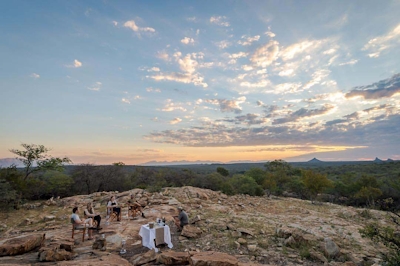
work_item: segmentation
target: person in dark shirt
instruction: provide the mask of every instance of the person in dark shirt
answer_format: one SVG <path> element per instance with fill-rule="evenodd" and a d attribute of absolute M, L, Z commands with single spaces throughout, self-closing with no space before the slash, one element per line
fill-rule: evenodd
<path fill-rule="evenodd" d="M 179 215 L 174 217 L 175 219 L 175 223 L 178 228 L 178 232 L 179 231 L 183 230 L 184 226 L 188 225 L 189 221 L 187 213 L 186 213 L 182 207 L 178 207 L 179 213 Z"/>

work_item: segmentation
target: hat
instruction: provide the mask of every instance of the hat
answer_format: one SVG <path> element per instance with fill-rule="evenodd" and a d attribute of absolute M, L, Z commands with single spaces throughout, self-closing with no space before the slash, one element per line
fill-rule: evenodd
<path fill-rule="evenodd" d="M 179 205 L 178 210 L 182 210 L 184 209 L 180 206 Z"/>

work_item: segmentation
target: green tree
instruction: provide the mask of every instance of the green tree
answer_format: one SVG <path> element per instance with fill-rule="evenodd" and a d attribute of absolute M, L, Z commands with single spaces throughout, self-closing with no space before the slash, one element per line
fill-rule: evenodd
<path fill-rule="evenodd" d="M 267 177 L 267 175 L 265 171 L 263 169 L 259 168 L 252 168 L 246 172 L 245 175 L 252 177 L 256 182 L 257 184 L 262 186 L 264 183 Z"/>
<path fill-rule="evenodd" d="M 224 185 L 223 191 L 224 193 L 229 194 L 231 193 L 236 194 L 247 194 L 253 196 L 260 196 L 264 193 L 262 188 L 255 181 L 252 177 L 244 175 L 235 175 L 231 178 L 227 182 L 226 188 L 232 189 L 233 187 L 233 191 L 225 191 L 225 187 Z"/>
<path fill-rule="evenodd" d="M 63 197 L 66 196 L 71 195 L 70 191 L 73 183 L 74 182 L 72 178 L 66 174 L 55 171 L 48 171 L 44 174 L 43 179 L 45 180 L 46 184 L 46 192 L 55 197 L 59 196 Z"/>
<path fill-rule="evenodd" d="M 217 167 L 217 173 L 222 174 L 220 175 L 227 177 L 225 176 L 229 176 L 229 171 L 223 167 Z"/>
<path fill-rule="evenodd" d="M 303 170 L 302 173 L 302 179 L 305 186 L 310 195 L 311 201 L 313 203 L 317 195 L 322 192 L 326 188 L 331 187 L 333 186 L 332 181 L 331 181 L 324 175 L 314 172 L 311 170 Z"/>
<path fill-rule="evenodd" d="M 18 156 L 16 159 L 20 160 L 25 166 L 25 173 L 24 180 L 26 180 L 30 174 L 40 171 L 47 170 L 52 170 L 61 171 L 64 169 L 63 164 L 66 163 L 71 163 L 70 159 L 66 157 L 62 158 L 52 157 L 46 153 L 50 150 L 43 145 L 27 144 L 20 144 L 25 150 L 10 149 L 10 153 L 11 152 Z M 37 166 L 34 167 L 35 162 Z"/>
<path fill-rule="evenodd" d="M 287 184 L 290 180 L 292 173 L 294 169 L 286 162 L 282 160 L 275 160 L 270 162 L 269 162 L 264 165 L 269 176 L 269 177 L 266 178 L 270 178 L 274 180 L 274 182 L 270 182 L 270 184 L 275 183 L 276 185 L 274 192 L 279 195 L 283 192 Z"/>
<path fill-rule="evenodd" d="M 363 186 L 355 195 L 356 198 L 359 198 L 365 200 L 367 205 L 370 206 L 374 206 L 375 204 L 375 200 L 383 194 L 381 190 L 378 188 L 373 187 L 369 186 Z"/>

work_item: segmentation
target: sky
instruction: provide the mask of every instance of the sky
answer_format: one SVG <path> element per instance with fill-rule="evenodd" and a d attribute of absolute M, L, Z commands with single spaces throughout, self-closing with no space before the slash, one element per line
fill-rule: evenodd
<path fill-rule="evenodd" d="M 107 0 L 99 1 L 15 0 L 0 2 L 0 158 L 13 158 L 10 149 L 20 149 L 22 143 L 40 144 L 50 148 L 53 156 L 67 156 L 75 163 L 110 164 L 118 161 L 127 164 L 141 164 L 151 161 L 210 161 L 221 162 L 286 160 L 291 161 L 306 161 L 315 157 L 324 161 L 388 159 L 400 159 L 400 0 L 310 1 L 129 1 Z"/>

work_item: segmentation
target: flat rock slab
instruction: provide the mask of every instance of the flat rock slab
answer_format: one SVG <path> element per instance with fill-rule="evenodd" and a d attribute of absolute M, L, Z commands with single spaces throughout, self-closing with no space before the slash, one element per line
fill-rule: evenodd
<path fill-rule="evenodd" d="M 230 255 L 225 253 L 217 252 L 209 251 L 211 252 L 201 252 L 193 255 L 190 260 L 191 260 L 191 265 L 196 266 L 236 266 L 238 265 L 238 261 L 236 257 Z"/>
<path fill-rule="evenodd" d="M 111 255 L 106 255 L 98 258 L 90 259 L 66 261 L 58 262 L 57 265 L 64 266 L 73 266 L 77 265 L 92 266 L 120 266 L 118 265 L 125 266 L 129 266 L 133 265 L 131 264 L 125 259 L 118 255 L 110 254 Z"/>
<path fill-rule="evenodd" d="M 45 234 L 33 234 L 35 235 L 30 235 L 22 236 L 6 240 L 1 244 L 0 245 L 0 256 L 11 256 L 23 254 L 33 250 L 41 246 L 43 243 L 45 239 Z"/>

